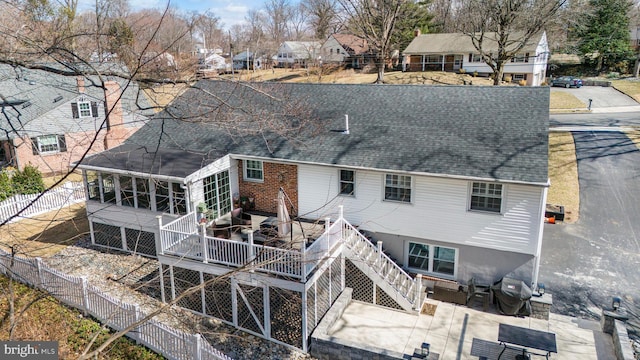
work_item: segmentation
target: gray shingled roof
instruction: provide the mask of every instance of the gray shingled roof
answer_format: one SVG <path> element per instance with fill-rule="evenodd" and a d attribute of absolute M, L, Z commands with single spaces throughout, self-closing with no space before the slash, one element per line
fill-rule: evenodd
<path fill-rule="evenodd" d="M 203 79 L 126 141 L 127 146 L 147 149 L 174 149 L 193 156 L 198 153 L 202 162 L 229 154 L 322 164 L 430 174 L 537 183 L 547 183 L 548 116 L 549 89 L 545 87 L 510 87 L 312 84 L 240 84 Z M 277 134 L 268 130 L 254 131 L 277 120 L 295 127 L 302 120 L 278 116 L 271 118 L 270 114 L 290 104 L 292 109 L 303 109 L 310 117 L 303 130 Z M 118 148 L 87 158 L 82 164 L 115 169 L 113 158 L 128 157 L 125 148 Z M 179 173 L 196 172 L 200 165 L 184 163 Z M 349 135 L 331 131 L 344 128 L 344 113 L 349 115 Z M 177 168 L 173 163 L 163 162 L 160 168 Z M 232 106 L 239 110 L 232 112 L 226 106 Z M 282 101 L 264 95 L 273 94 Z M 265 93 L 253 91 L 251 87 L 260 89 Z M 174 120 L 171 115 L 187 121 Z"/>
<path fill-rule="evenodd" d="M 99 107 L 100 119 L 88 118 L 73 119 L 69 104 L 81 95 L 78 90 L 76 77 L 60 75 L 41 70 L 35 70 L 0 64 L 0 103 L 3 113 L 0 117 L 0 139 L 4 140 L 24 135 L 35 136 L 45 134 L 60 134 L 84 131 L 95 131 L 104 118 L 104 109 L 102 105 L 105 97 L 102 89 L 92 85 L 92 80 L 99 84 L 96 77 L 88 77 L 85 81 L 85 95 L 87 101 L 98 101 Z M 149 116 L 154 115 L 145 96 L 138 96 L 138 88 L 136 84 L 130 83 L 125 91 L 122 100 L 123 109 L 125 113 L 124 122 L 126 126 L 139 126 L 140 115 Z M 124 79 L 108 79 L 118 81 L 123 89 L 127 85 Z M 54 112 L 58 107 L 64 107 L 62 112 Z M 12 106 L 8 104 L 18 104 Z"/>
<path fill-rule="evenodd" d="M 423 34 L 415 37 L 403 52 L 404 55 L 425 54 L 457 54 L 478 53 L 469 36 L 461 33 L 442 33 L 438 34 Z M 485 52 L 497 51 L 498 50 L 496 33 L 489 32 L 484 34 L 485 39 L 482 47 Z M 521 51 L 522 52 L 535 52 L 538 44 L 540 42 L 543 32 L 530 38 Z M 519 33 L 515 33 L 510 37 L 511 41 L 517 41 L 510 46 L 507 46 L 507 49 L 515 48 L 520 42 L 515 40 L 521 39 L 523 35 Z"/>

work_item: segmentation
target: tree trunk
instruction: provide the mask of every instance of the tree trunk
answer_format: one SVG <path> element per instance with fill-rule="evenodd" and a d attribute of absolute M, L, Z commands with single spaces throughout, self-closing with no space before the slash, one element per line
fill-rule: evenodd
<path fill-rule="evenodd" d="M 384 55 L 380 54 L 379 53 L 376 57 L 377 78 L 375 83 L 378 84 L 383 84 L 384 80 L 385 63 L 385 59 Z M 382 50 L 379 52 L 384 53 L 385 50 Z"/>
<path fill-rule="evenodd" d="M 497 60 L 495 66 L 496 64 L 495 70 L 493 74 L 493 85 L 496 86 L 500 85 L 502 78 L 504 69 L 503 66 L 503 62 Z"/>

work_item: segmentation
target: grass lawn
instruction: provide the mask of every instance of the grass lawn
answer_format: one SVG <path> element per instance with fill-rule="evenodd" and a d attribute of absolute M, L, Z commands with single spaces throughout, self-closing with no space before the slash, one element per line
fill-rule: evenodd
<path fill-rule="evenodd" d="M 640 82 L 631 80 L 612 80 L 612 86 L 619 91 L 622 92 L 631 97 L 635 100 L 640 102 Z"/>
<path fill-rule="evenodd" d="M 549 176 L 551 183 L 548 193 L 547 203 L 561 205 L 565 206 L 565 223 L 573 223 L 577 221 L 579 216 L 579 189 L 577 165 L 574 140 L 570 132 L 551 132 L 549 135 Z"/>
<path fill-rule="evenodd" d="M 550 91 L 550 109 L 553 110 L 582 109 L 586 109 L 587 105 L 581 101 L 572 94 L 566 92 L 560 91 Z"/>
<path fill-rule="evenodd" d="M 59 359 L 76 359 L 97 333 L 98 335 L 92 349 L 102 344 L 112 334 L 106 330 L 103 330 L 100 324 L 88 318 L 82 316 L 80 312 L 62 305 L 54 298 L 47 294 L 18 283 L 12 283 L 16 297 L 16 313 L 17 325 L 14 332 L 14 340 L 57 341 L 59 346 Z M 162 359 L 163 357 L 123 337 L 114 342 L 99 359 Z M 4 321 L 0 321 L 0 339 L 9 339 L 9 282 L 4 276 L 0 276 L 0 316 Z"/>

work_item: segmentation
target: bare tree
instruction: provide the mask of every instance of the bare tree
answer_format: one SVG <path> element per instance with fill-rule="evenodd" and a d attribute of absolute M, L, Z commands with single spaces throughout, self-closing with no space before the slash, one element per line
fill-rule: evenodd
<path fill-rule="evenodd" d="M 460 15 L 459 30 L 470 38 L 473 45 L 480 54 L 483 60 L 493 71 L 492 77 L 494 85 L 499 85 L 502 79 L 505 64 L 517 55 L 530 41 L 536 35 L 543 31 L 545 27 L 556 15 L 559 9 L 565 4 L 567 0 L 463 0 Z"/>
<path fill-rule="evenodd" d="M 307 25 L 308 15 L 305 8 L 302 4 L 291 5 L 290 12 L 289 35 L 292 40 L 303 40 L 306 38 L 308 38 L 306 29 Z"/>
<path fill-rule="evenodd" d="M 361 36 L 367 40 L 370 47 L 376 54 L 376 65 L 378 74 L 376 83 L 383 83 L 384 79 L 384 73 L 387 60 L 390 54 L 391 44 L 391 39 L 397 23 L 404 1 L 400 0 L 338 0 L 348 18 L 348 27 L 356 34 Z"/>
<path fill-rule="evenodd" d="M 336 33 L 342 25 L 338 18 L 337 0 L 303 0 L 301 3 L 308 15 L 308 23 L 315 35 L 315 38 L 320 40 L 327 39 L 330 34 Z"/>
<path fill-rule="evenodd" d="M 264 26 L 265 32 L 269 37 L 272 49 L 275 50 L 289 36 L 288 32 L 288 28 L 291 17 L 291 6 L 287 0 L 268 0 L 264 6 L 265 11 L 264 14 Z"/>

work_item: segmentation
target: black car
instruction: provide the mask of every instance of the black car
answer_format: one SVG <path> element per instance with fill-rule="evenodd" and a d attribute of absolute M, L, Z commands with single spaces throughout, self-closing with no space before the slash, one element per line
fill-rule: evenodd
<path fill-rule="evenodd" d="M 580 88 L 583 84 L 581 79 L 570 76 L 560 76 L 562 77 L 555 78 L 551 80 L 550 85 L 553 86 L 559 86 L 567 88 L 573 87 Z"/>

